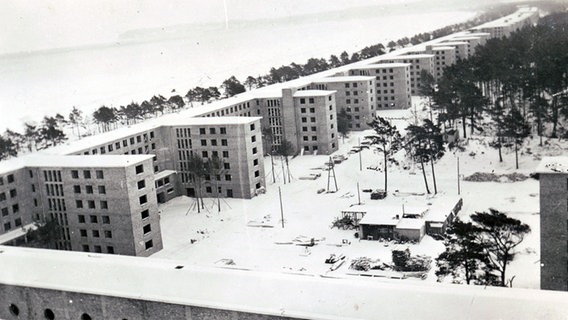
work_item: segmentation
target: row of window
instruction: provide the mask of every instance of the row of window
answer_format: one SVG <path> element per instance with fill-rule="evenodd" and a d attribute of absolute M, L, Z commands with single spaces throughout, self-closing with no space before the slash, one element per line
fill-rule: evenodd
<path fill-rule="evenodd" d="M 47 196 L 53 196 L 62 197 L 64 196 L 63 185 L 64 184 L 45 184 Z M 32 189 L 34 189 L 36 187 L 32 185 L 33 186 Z"/>
<path fill-rule="evenodd" d="M 309 98 L 308 101 L 309 104 L 313 104 L 315 103 L 315 99 L 313 98 Z M 304 98 L 300 98 L 300 104 L 306 104 L 306 99 Z"/>
<path fill-rule="evenodd" d="M 12 210 L 12 214 L 16 214 L 19 213 L 19 205 L 18 203 L 11 205 Z M 0 209 L 2 217 L 8 216 L 9 214 L 9 209 L 8 207 L 4 207 Z"/>
<path fill-rule="evenodd" d="M 145 145 L 144 148 L 140 147 L 136 150 L 137 149 L 133 149 L 129 152 L 124 152 L 125 155 L 132 154 L 132 155 L 139 154 L 149 154 L 150 152 L 150 150 L 155 150 L 156 148 L 155 142 L 150 145 L 151 146 Z M 97 152 L 93 153 L 96 154 L 96 153 Z"/>
<path fill-rule="evenodd" d="M 86 208 L 91 209 L 97 209 L 96 204 L 97 203 L 93 200 L 86 200 Z M 99 201 L 99 209 L 109 210 L 108 209 L 108 202 L 104 200 L 100 200 L 102 201 Z M 81 209 L 85 208 L 84 205 L 83 200 L 75 200 L 76 206 L 77 209 Z"/>
<path fill-rule="evenodd" d="M 43 171 L 44 175 L 44 180 L 50 182 L 62 182 L 61 171 L 57 170 L 45 170 Z M 30 174 L 31 178 L 33 178 L 33 174 L 31 170 L 30 169 Z"/>
<path fill-rule="evenodd" d="M 217 139 L 210 139 L 209 142 L 211 146 L 217 146 L 218 144 L 218 143 Z M 226 139 L 221 139 L 221 146 L 228 146 L 228 140 Z M 201 139 L 200 142 L 201 146 L 207 146 L 207 139 Z"/>
<path fill-rule="evenodd" d="M 78 222 L 81 223 L 87 223 L 87 216 L 89 219 L 89 223 L 99 223 L 99 217 L 103 224 L 110 224 L 110 216 L 106 215 L 101 216 L 93 215 L 86 216 L 86 215 L 79 214 L 78 217 Z"/>
<path fill-rule="evenodd" d="M 346 91 L 345 94 L 346 96 L 350 96 L 351 94 L 351 92 L 350 91 Z M 358 96 L 358 91 L 354 91 L 352 92 L 354 96 Z"/>
<path fill-rule="evenodd" d="M 355 82 L 351 84 L 353 88 L 357 88 L 358 87 L 358 83 Z M 350 88 L 350 83 L 345 83 L 345 88 Z M 373 82 L 368 83 L 370 84 Z"/>
<path fill-rule="evenodd" d="M 12 225 L 11 222 L 5 222 L 4 225 L 4 231 L 6 232 L 11 230 L 12 229 Z M 21 218 L 17 218 L 14 220 L 14 224 L 15 228 L 20 227 L 22 224 Z"/>
<path fill-rule="evenodd" d="M 91 171 L 89 170 L 84 170 L 82 171 L 83 175 L 83 178 L 86 179 L 90 179 L 92 178 Z M 95 170 L 95 174 L 97 179 L 104 179 L 104 172 L 101 170 Z M 79 179 L 79 171 L 77 170 L 71 170 L 71 177 L 74 179 Z"/>
<path fill-rule="evenodd" d="M 91 232 L 91 237 L 94 238 L 101 238 L 101 234 L 100 230 L 94 229 L 96 230 L 90 230 Z M 112 231 L 110 230 L 103 230 L 104 238 L 108 239 L 112 239 Z M 84 229 L 79 229 L 80 236 L 84 238 L 88 237 L 88 230 Z"/>
<path fill-rule="evenodd" d="M 88 194 L 93 194 L 94 192 L 94 187 L 91 185 L 86 185 L 85 188 L 85 193 Z M 99 194 L 106 194 L 106 187 L 103 185 L 98 185 L 97 188 Z M 82 193 L 82 189 L 80 185 L 74 185 L 73 188 L 75 194 L 80 194 Z"/>
<path fill-rule="evenodd" d="M 315 108 L 311 107 L 313 108 L 305 109 L 307 108 L 300 108 L 300 112 L 302 113 L 306 113 L 306 110 L 309 110 L 310 113 L 315 113 Z"/>
<path fill-rule="evenodd" d="M 207 134 L 206 128 L 199 128 L 199 131 L 200 135 L 204 135 Z M 226 129 L 225 127 L 220 127 L 219 130 L 219 134 L 227 134 Z M 217 134 L 216 131 L 217 128 L 212 127 L 214 128 L 209 128 L 209 134 Z"/>
<path fill-rule="evenodd" d="M 17 190 L 15 189 L 11 189 L 9 192 L 10 198 L 14 198 L 17 197 Z M 0 195 L 0 202 L 8 200 L 7 199 L 6 194 L 5 192 L 1 192 Z"/>
<path fill-rule="evenodd" d="M 107 151 L 110 152 L 121 149 L 121 147 L 128 147 L 130 141 L 131 146 L 135 144 L 148 142 L 148 136 L 152 139 L 154 138 L 154 133 L 152 130 L 149 134 L 147 133 L 133 137 L 127 138 L 122 140 L 122 146 L 120 142 L 121 141 L 113 143 L 106 145 L 108 146 L 103 146 L 99 147 L 100 153 L 104 155 Z M 98 154 L 97 149 L 93 149 L 91 154 Z M 88 155 L 88 152 L 84 153 Z"/>
<path fill-rule="evenodd" d="M 211 158 L 219 158 L 219 152 L 215 150 L 213 151 L 211 151 Z M 229 151 L 225 151 L 222 151 L 222 158 L 229 158 Z M 202 158 L 209 158 L 209 151 L 202 151 Z"/>
<path fill-rule="evenodd" d="M 83 244 L 82 247 L 82 251 L 84 252 L 88 252 L 103 253 L 102 250 L 102 246 L 100 245 L 96 245 L 92 246 L 92 250 L 91 252 L 91 247 L 87 244 Z M 114 254 L 115 252 L 114 247 L 112 246 L 106 246 L 106 253 L 110 254 Z"/>
<path fill-rule="evenodd" d="M 15 181 L 14 175 L 12 174 L 10 174 L 6 176 L 6 179 L 7 183 L 14 183 Z M 0 186 L 3 185 L 4 185 L 4 177 L 0 177 Z"/>

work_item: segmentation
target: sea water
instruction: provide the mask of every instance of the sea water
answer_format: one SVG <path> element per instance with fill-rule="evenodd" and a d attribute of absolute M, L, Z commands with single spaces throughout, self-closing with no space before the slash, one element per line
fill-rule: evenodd
<path fill-rule="evenodd" d="M 223 81 L 233 75 L 242 81 L 249 75 L 256 76 L 267 74 L 271 67 L 278 67 L 292 62 L 303 63 L 311 57 L 328 59 L 331 54 L 339 55 L 344 50 L 350 54 L 367 46 L 379 43 L 386 45 L 388 41 L 432 30 L 455 23 L 466 21 L 474 16 L 474 12 L 428 7 L 428 10 L 402 7 L 395 10 L 373 7 L 352 10 L 269 20 L 262 19 L 229 23 L 228 28 L 225 23 L 181 26 L 162 29 L 138 30 L 124 34 L 112 43 L 72 48 L 0 56 L 0 133 L 8 128 L 20 131 L 24 122 L 38 122 L 45 116 L 52 116 L 59 112 L 66 117 L 73 106 L 79 107 L 88 116 L 101 105 L 119 107 L 134 101 L 139 103 L 159 93 L 167 98 L 174 94 L 184 95 L 192 87 L 220 86 Z"/>

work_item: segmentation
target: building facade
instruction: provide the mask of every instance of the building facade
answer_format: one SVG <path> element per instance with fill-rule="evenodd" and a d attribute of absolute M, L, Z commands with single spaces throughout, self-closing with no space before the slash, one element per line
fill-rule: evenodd
<path fill-rule="evenodd" d="M 552 157 L 543 159 L 536 170 L 539 174 L 540 194 L 540 229 L 541 257 L 540 259 L 541 289 L 548 290 L 555 290 L 568 291 L 568 179 L 568 157 Z"/>
<path fill-rule="evenodd" d="M 433 75 L 436 81 L 439 81 L 442 77 L 444 73 L 444 68 L 447 66 L 453 65 L 456 61 L 458 57 L 456 53 L 457 47 L 451 46 L 426 46 L 426 52 L 434 54 L 435 58 L 435 65 Z M 464 43 L 464 45 L 465 46 L 468 44 Z"/>
<path fill-rule="evenodd" d="M 283 89 L 283 115 L 284 133 L 287 141 L 291 143 L 295 153 L 312 154 L 330 154 L 338 149 L 337 119 L 337 111 L 335 99 L 335 91 L 323 90 L 303 90 Z"/>
<path fill-rule="evenodd" d="M 148 256 L 162 249 L 162 243 L 154 181 L 152 155 L 125 156 L 121 155 L 93 156 L 48 156 L 28 159 L 18 171 L 17 180 L 11 180 L 14 187 L 9 194 L 14 195 L 19 191 L 27 200 L 23 204 L 21 217 L 13 217 L 14 213 L 10 214 L 11 220 L 4 223 L 4 232 L 11 230 L 6 223 L 13 221 L 15 227 L 36 220 L 42 221 L 55 220 L 59 226 L 59 238 L 55 243 L 55 249 L 141 256 Z M 9 208 L 13 211 L 17 204 L 13 200 Z"/>
<path fill-rule="evenodd" d="M 406 109 L 411 107 L 410 71 L 410 63 L 382 63 L 356 67 L 348 71 L 350 76 L 374 76 L 376 79 L 375 99 L 377 103 L 377 110 L 386 109 Z"/>
<path fill-rule="evenodd" d="M 312 84 L 312 89 L 321 90 L 328 90 L 335 91 L 336 111 L 339 112 L 344 109 L 350 122 L 349 129 L 354 131 L 365 130 L 369 128 L 368 123 L 372 121 L 377 108 L 375 99 L 376 81 L 375 77 L 369 76 L 340 76 L 325 78 Z"/>
<path fill-rule="evenodd" d="M 420 77 L 423 70 L 429 73 L 434 77 L 434 68 L 435 54 L 410 54 L 396 57 L 392 57 L 381 61 L 381 62 L 386 63 L 409 63 L 410 89 L 412 95 L 416 95 L 420 93 L 421 78 Z"/>

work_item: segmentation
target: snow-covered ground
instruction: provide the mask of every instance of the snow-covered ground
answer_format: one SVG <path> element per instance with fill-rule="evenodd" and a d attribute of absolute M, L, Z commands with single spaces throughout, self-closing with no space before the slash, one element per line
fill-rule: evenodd
<path fill-rule="evenodd" d="M 317 194 L 318 189 L 327 189 L 328 179 L 327 171 L 320 170 L 329 159 L 327 155 L 298 156 L 290 161 L 291 183 L 283 184 L 281 160 L 275 158 L 276 183 L 273 182 L 269 158 L 265 158 L 266 180 L 266 193 L 249 200 L 237 199 L 221 199 L 221 213 L 217 210 L 216 199 L 206 199 L 206 211 L 197 214 L 193 198 L 179 197 L 161 206 L 161 224 L 164 249 L 151 257 L 186 260 L 191 264 L 211 266 L 224 266 L 229 258 L 240 268 L 288 272 L 304 272 L 343 277 L 349 270 L 351 259 L 364 256 L 391 264 L 391 250 L 395 248 L 404 249 L 408 247 L 413 255 L 422 254 L 436 258 L 444 248 L 443 243 L 426 235 L 419 244 L 399 244 L 360 240 L 354 237 L 355 231 L 331 229 L 332 220 L 339 216 L 341 210 L 358 203 L 357 182 L 361 189 L 383 188 L 383 172 L 366 168 L 378 165 L 382 168 L 382 156 L 370 149 L 349 156 L 347 160 L 335 167 L 338 192 Z M 477 172 L 502 173 L 519 172 L 527 175 L 536 168 L 540 155 L 555 155 L 562 147 L 562 143 L 555 140 L 552 146 L 539 147 L 536 138 L 527 144 L 532 154 L 527 154 L 527 147 L 523 148 L 519 170 L 515 170 L 513 151 L 504 151 L 504 162 L 499 164 L 497 151 L 488 147 L 482 137 L 475 136 L 469 141 L 465 152 L 448 152 L 436 165 L 438 196 L 407 195 L 413 193 L 426 193 L 420 168 L 405 160 L 403 152 L 396 156 L 402 165 L 389 167 L 389 196 L 383 200 L 370 200 L 369 193 L 360 193 L 362 205 L 371 209 L 377 206 L 425 205 L 445 196 L 457 196 L 457 158 L 459 157 L 461 178 Z M 531 179 L 516 183 L 468 182 L 462 180 L 460 188 L 464 203 L 460 216 L 463 220 L 475 212 L 495 208 L 530 225 L 532 231 L 517 249 L 518 254 L 508 269 L 507 278 L 516 276 L 513 283 L 515 287 L 539 289 L 540 258 L 538 181 Z M 336 154 L 348 155 L 348 151 L 371 131 L 352 133 L 342 142 Z M 403 130 L 414 118 L 410 111 L 395 111 L 385 116 L 391 117 L 399 129 Z M 331 254 L 345 254 L 347 262 L 336 271 L 329 271 L 330 265 L 323 262 Z M 298 236 L 322 240 L 309 249 L 291 243 Z M 317 180 L 298 179 L 314 172 L 322 173 Z M 279 197 L 279 187 L 282 195 L 284 222 L 282 226 Z M 433 267 L 425 281 L 436 282 Z M 430 189 L 433 190 L 430 171 L 427 167 Z M 351 244 L 341 245 L 343 239 L 347 239 Z M 408 165 L 411 169 L 405 170 L 401 167 Z M 334 189 L 333 178 L 329 189 Z M 392 194 L 398 189 L 398 196 Z"/>

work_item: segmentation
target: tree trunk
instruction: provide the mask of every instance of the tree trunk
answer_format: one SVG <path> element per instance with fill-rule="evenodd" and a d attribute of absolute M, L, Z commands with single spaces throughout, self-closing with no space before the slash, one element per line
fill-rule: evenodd
<path fill-rule="evenodd" d="M 218 188 L 219 181 L 220 180 L 216 179 L 216 190 L 217 198 L 218 212 L 221 212 L 220 202 L 219 187 Z"/>
<path fill-rule="evenodd" d="M 508 252 L 505 252 L 503 258 L 503 266 L 501 272 L 501 286 L 505 287 L 506 285 L 506 269 L 507 263 L 509 256 Z"/>
<path fill-rule="evenodd" d="M 420 161 L 421 167 L 423 174 L 424 181 L 427 193 L 428 194 L 432 193 L 430 192 L 427 180 L 425 171 L 424 164 L 422 160 L 422 158 Z"/>
<path fill-rule="evenodd" d="M 434 167 L 434 163 L 432 159 L 430 159 L 431 166 L 432 170 L 433 182 L 434 190 L 434 194 L 437 194 L 437 188 L 435 172 Z"/>
<path fill-rule="evenodd" d="M 388 191 L 388 187 L 387 180 L 388 182 L 387 167 L 387 153 L 383 151 L 384 157 L 384 189 L 386 193 Z"/>
<path fill-rule="evenodd" d="M 551 104 L 552 108 L 552 119 L 551 119 L 553 126 L 551 136 L 552 138 L 556 137 L 557 130 L 558 116 L 558 112 L 557 103 L 555 103 L 556 99 L 555 100 L 554 96 Z"/>
<path fill-rule="evenodd" d="M 518 154 L 518 146 L 517 142 L 518 142 L 516 138 L 514 142 L 515 148 L 515 157 L 516 167 L 517 171 L 519 169 Z"/>
<path fill-rule="evenodd" d="M 473 135 L 474 133 L 474 127 L 475 119 L 474 115 L 473 106 L 470 110 L 470 127 L 471 125 L 470 131 L 470 135 Z"/>
<path fill-rule="evenodd" d="M 462 117 L 462 123 L 463 135 L 464 139 L 467 138 L 466 127 L 466 117 L 464 114 Z"/>
<path fill-rule="evenodd" d="M 498 146 L 499 162 L 503 162 L 502 152 L 502 148 L 500 140 Z"/>
<path fill-rule="evenodd" d="M 288 159 L 286 155 L 285 159 L 287 172 L 288 182 L 289 183 L 291 183 L 291 177 L 290 173 Z"/>

